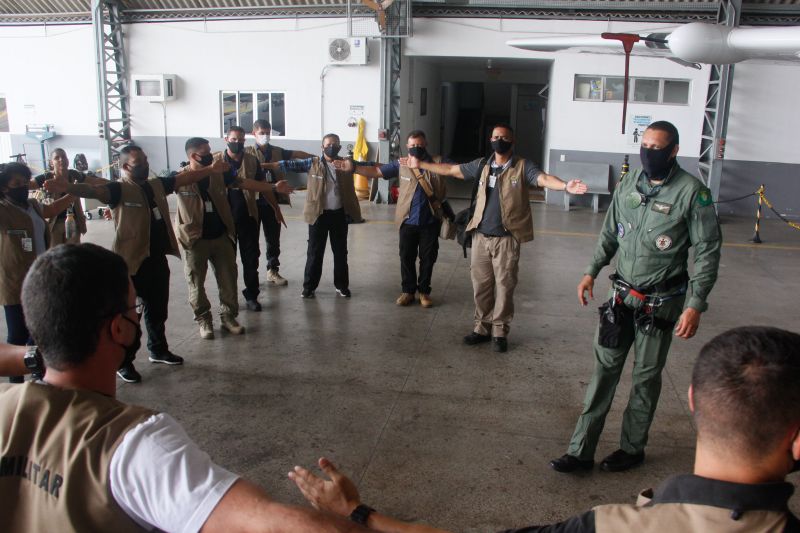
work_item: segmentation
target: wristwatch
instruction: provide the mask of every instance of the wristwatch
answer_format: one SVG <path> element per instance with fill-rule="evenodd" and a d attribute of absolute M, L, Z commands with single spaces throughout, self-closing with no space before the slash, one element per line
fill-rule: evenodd
<path fill-rule="evenodd" d="M 43 360 L 36 345 L 31 345 L 27 347 L 23 360 L 26 368 L 30 370 L 34 374 L 42 374 L 44 370 Z"/>
<path fill-rule="evenodd" d="M 359 504 L 352 512 L 349 517 L 350 520 L 364 526 L 367 526 L 369 515 L 376 510 L 364 504 Z"/>

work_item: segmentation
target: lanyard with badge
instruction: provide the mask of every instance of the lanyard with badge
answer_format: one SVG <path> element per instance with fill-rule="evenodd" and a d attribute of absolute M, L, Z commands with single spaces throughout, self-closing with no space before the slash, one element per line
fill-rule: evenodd
<path fill-rule="evenodd" d="M 338 180 L 336 175 L 335 168 L 332 168 L 333 164 L 328 162 L 328 161 L 323 159 L 323 163 L 325 166 L 326 172 L 326 176 L 330 176 L 333 183 L 335 187 L 335 194 L 338 194 Z M 326 191 L 327 189 L 327 183 L 326 184 Z M 327 182 L 327 178 L 326 181 Z"/>
<path fill-rule="evenodd" d="M 30 236 L 29 238 L 26 230 L 7 230 L 7 234 L 10 236 L 19 236 L 20 238 L 22 247 L 24 252 L 33 252 L 33 240 Z"/>

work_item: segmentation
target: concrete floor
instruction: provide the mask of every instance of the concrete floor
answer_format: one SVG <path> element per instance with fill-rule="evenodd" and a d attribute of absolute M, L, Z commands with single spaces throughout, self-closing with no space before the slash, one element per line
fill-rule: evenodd
<path fill-rule="evenodd" d="M 219 333 L 214 341 L 201 340 L 192 319 L 181 262 L 171 257 L 172 280 L 168 335 L 172 350 L 187 359 L 182 368 L 150 364 L 143 349 L 136 364 L 145 381 L 132 386 L 119 381 L 120 399 L 170 412 L 215 461 L 259 483 L 279 501 L 300 503 L 302 498 L 285 475 L 294 464 L 312 465 L 321 454 L 329 457 L 356 480 L 365 502 L 383 512 L 457 531 L 485 531 L 555 521 L 604 502 L 633 502 L 639 490 L 657 484 L 670 474 L 691 471 L 695 432 L 685 399 L 694 357 L 703 343 L 729 327 L 761 323 L 800 331 L 798 316 L 800 233 L 775 220 L 764 221 L 761 246 L 749 244 L 751 220 L 725 220 L 725 244 L 718 282 L 696 339 L 675 341 L 666 367 L 662 395 L 650 436 L 647 463 L 631 472 L 612 474 L 597 471 L 577 476 L 556 474 L 547 462 L 565 452 L 593 366 L 590 345 L 596 322 L 595 306 L 580 308 L 574 289 L 591 255 L 603 216 L 582 208 L 569 213 L 539 204 L 534 207 L 537 240 L 523 246 L 514 320 L 507 354 L 494 354 L 487 345 L 466 348 L 460 338 L 471 331 L 473 307 L 468 262 L 454 242 L 442 242 L 433 280 L 433 309 L 395 307 L 400 278 L 393 206 L 361 204 L 367 223 L 350 226 L 349 247 L 352 300 L 336 297 L 332 283 L 332 262 L 329 254 L 316 300 L 300 299 L 307 230 L 300 216 L 304 198 L 300 192 L 286 211 L 289 225 L 282 238 L 281 272 L 289 281 L 288 287 L 263 287 L 263 313 L 240 312 L 248 334 L 238 337 Z M 629 363 L 598 450 L 598 460 L 617 448 L 622 412 L 629 389 Z M 91 221 L 86 240 L 110 246 L 113 229 L 111 222 Z M 608 285 L 606 268 L 598 279 L 597 294 L 604 295 Z M 212 278 L 206 285 L 216 313 L 216 288 Z M 800 512 L 800 497 L 794 496 L 792 508 Z"/>

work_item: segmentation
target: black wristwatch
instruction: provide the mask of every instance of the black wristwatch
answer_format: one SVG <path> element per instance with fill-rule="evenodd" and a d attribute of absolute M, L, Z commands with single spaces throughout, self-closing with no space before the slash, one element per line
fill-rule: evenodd
<path fill-rule="evenodd" d="M 26 368 L 30 370 L 32 374 L 41 375 L 44 373 L 44 367 L 42 358 L 36 345 L 27 346 L 27 348 L 23 360 Z"/>
<path fill-rule="evenodd" d="M 366 526 L 368 521 L 369 515 L 376 510 L 364 504 L 359 504 L 353 511 L 350 515 L 349 519 L 361 525 Z"/>

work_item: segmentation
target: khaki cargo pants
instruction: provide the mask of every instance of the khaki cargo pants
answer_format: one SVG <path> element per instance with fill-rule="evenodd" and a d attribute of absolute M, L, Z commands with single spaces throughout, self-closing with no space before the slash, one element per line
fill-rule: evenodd
<path fill-rule="evenodd" d="M 208 266 L 210 261 L 218 285 L 220 305 L 220 316 L 236 317 L 238 313 L 238 269 L 235 252 L 235 245 L 226 234 L 216 239 L 198 239 L 191 249 L 185 249 L 184 271 L 189 289 L 189 302 L 193 309 L 196 322 L 211 320 L 211 306 L 204 287 Z"/>
<path fill-rule="evenodd" d="M 497 237 L 484 235 L 476 231 L 473 235 L 471 259 L 471 275 L 475 304 L 475 320 L 474 331 L 479 334 L 497 337 L 507 337 L 514 312 L 513 294 L 518 281 L 518 267 L 520 248 L 520 243 L 512 236 Z"/>

